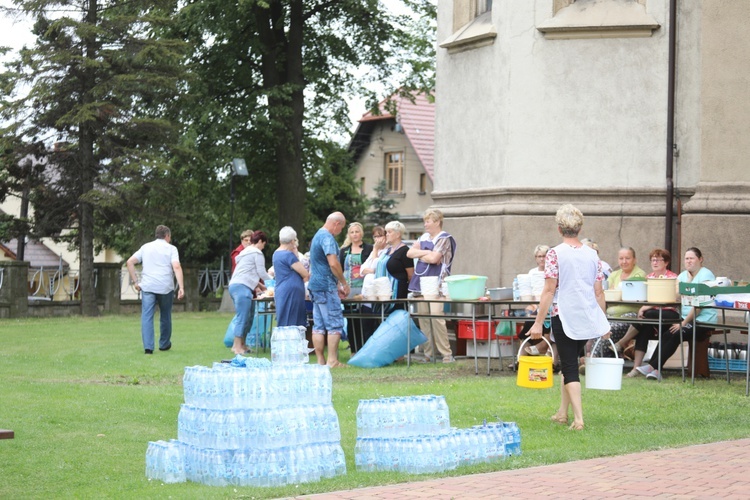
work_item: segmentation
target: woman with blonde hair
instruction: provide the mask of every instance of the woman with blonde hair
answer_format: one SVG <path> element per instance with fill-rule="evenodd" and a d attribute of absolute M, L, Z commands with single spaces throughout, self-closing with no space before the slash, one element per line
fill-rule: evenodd
<path fill-rule="evenodd" d="M 556 423 L 568 425 L 569 409 L 573 411 L 573 422 L 568 429 L 583 430 L 584 426 L 580 382 L 578 368 L 578 356 L 588 340 L 609 335 L 609 325 L 604 311 L 606 306 L 601 283 L 604 279 L 599 258 L 594 250 L 584 244 L 577 238 L 583 224 L 583 214 L 573 205 L 563 205 L 557 212 L 556 220 L 563 242 L 549 250 L 545 259 L 545 285 L 538 307 L 539 311 L 551 311 L 551 327 L 560 359 L 562 381 L 560 406 L 550 419 Z M 532 339 L 541 339 L 543 334 L 543 324 L 547 314 L 538 314 L 529 334 Z"/>
<path fill-rule="evenodd" d="M 361 267 L 367 260 L 373 248 L 371 244 L 364 242 L 364 229 L 361 223 L 357 222 L 352 222 L 348 228 L 347 235 L 339 253 L 339 260 L 350 289 L 349 297 L 353 297 L 361 294 L 364 277 L 361 273 Z"/>

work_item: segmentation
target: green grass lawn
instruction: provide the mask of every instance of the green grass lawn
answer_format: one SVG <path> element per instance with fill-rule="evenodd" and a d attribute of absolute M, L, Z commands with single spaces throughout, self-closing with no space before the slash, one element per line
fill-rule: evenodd
<path fill-rule="evenodd" d="M 494 419 L 517 422 L 521 429 L 523 455 L 498 463 L 462 467 L 446 475 L 460 475 L 541 465 L 655 449 L 750 437 L 750 399 L 745 397 L 744 377 L 736 376 L 729 385 L 721 377 L 684 384 L 677 373 L 661 382 L 624 378 L 622 391 L 584 391 L 585 431 L 572 433 L 548 420 L 559 403 L 559 380 L 553 389 L 535 390 L 516 387 L 515 378 L 497 371 L 489 378 L 480 362 L 480 376 L 475 376 L 473 358 L 450 365 L 397 365 L 373 370 L 350 368 L 333 370 L 333 403 L 339 418 L 348 471 L 347 475 L 309 484 L 279 488 L 218 488 L 192 483 L 166 485 L 145 478 L 145 453 L 148 441 L 177 438 L 177 417 L 182 399 L 182 378 L 184 366 L 207 365 L 232 355 L 221 343 L 231 315 L 216 313 L 187 313 L 174 315 L 173 350 L 148 356 L 143 354 L 138 316 L 109 316 L 95 319 L 83 318 L 0 320 L 0 428 L 15 430 L 14 440 L 0 440 L 0 498 L 251 498 L 274 498 L 431 478 L 394 473 L 360 473 L 355 470 L 353 453 L 356 434 L 355 412 L 359 399 L 401 395 L 436 394 L 447 397 L 452 426 L 466 427 Z M 349 358 L 342 350 L 342 361 Z"/>

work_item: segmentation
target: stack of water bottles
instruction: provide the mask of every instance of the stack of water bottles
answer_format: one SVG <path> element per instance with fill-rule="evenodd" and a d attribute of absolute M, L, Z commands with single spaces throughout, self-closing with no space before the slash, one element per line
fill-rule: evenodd
<path fill-rule="evenodd" d="M 419 396 L 382 398 L 373 400 L 360 400 L 357 410 L 357 436 L 355 450 L 355 463 L 358 470 L 371 472 L 378 471 L 397 471 L 417 474 L 439 472 L 474 463 L 499 461 L 509 455 L 520 454 L 520 430 L 514 422 L 487 423 L 467 429 L 457 429 L 450 426 L 449 409 L 443 396 L 421 395 Z"/>
<path fill-rule="evenodd" d="M 193 481 L 215 486 L 277 486 L 310 482 L 346 473 L 345 457 L 340 444 L 341 437 L 338 418 L 331 403 L 332 381 L 329 367 L 309 364 L 309 350 L 304 339 L 304 328 L 292 327 L 274 328 L 271 340 L 272 363 L 265 359 L 246 358 L 245 366 L 215 362 L 212 368 L 197 366 L 186 368 L 183 380 L 185 402 L 178 413 L 178 440 L 150 442 L 146 456 L 146 473 L 148 478 L 169 482 Z"/>

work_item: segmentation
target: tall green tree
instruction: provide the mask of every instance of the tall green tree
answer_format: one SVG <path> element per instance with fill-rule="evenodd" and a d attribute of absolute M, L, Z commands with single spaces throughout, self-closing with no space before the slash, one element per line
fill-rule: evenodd
<path fill-rule="evenodd" d="M 215 157 L 243 156 L 247 159 L 253 182 L 252 195 L 256 207 L 277 215 L 277 226 L 290 225 L 300 230 L 309 216 L 308 201 L 316 195 L 310 188 L 319 163 L 307 157 L 306 153 L 316 150 L 315 141 L 335 133 L 341 134 L 350 127 L 344 96 L 365 93 L 374 107 L 380 95 L 392 93 L 388 89 L 377 94 L 367 90 L 375 82 L 394 82 L 393 88 L 432 90 L 434 81 L 434 34 L 429 28 L 435 17 L 435 3 L 429 0 L 402 0 L 414 15 L 394 15 L 378 0 L 188 0 L 181 17 L 182 34 L 193 44 L 192 64 L 198 76 L 190 91 L 204 96 L 201 107 L 194 109 L 189 121 L 201 151 Z M 324 210 L 342 209 L 336 203 Z M 352 181 L 348 189 L 357 191 Z"/>
<path fill-rule="evenodd" d="M 399 219 L 399 214 L 393 211 L 398 203 L 394 198 L 388 196 L 388 189 L 385 179 L 381 179 L 374 189 L 376 195 L 368 200 L 371 210 L 367 215 L 370 221 L 376 225 L 384 225 L 391 221 Z"/>
<path fill-rule="evenodd" d="M 96 228 L 125 224 L 150 208 L 138 200 L 177 195 L 167 173 L 186 159 L 187 153 L 179 148 L 179 128 L 168 117 L 180 91 L 184 89 L 184 43 L 167 35 L 176 7 L 174 0 L 13 0 L 14 5 L 34 20 L 35 46 L 21 50 L 18 59 L 9 64 L 0 78 L 3 154 L 1 160 L 6 168 L 31 154 L 44 171 L 30 193 L 35 212 L 31 230 L 38 236 L 63 235 L 62 230 L 69 229 L 71 242 L 79 249 L 82 313 L 89 315 L 99 314 L 95 299 L 93 263 Z"/>

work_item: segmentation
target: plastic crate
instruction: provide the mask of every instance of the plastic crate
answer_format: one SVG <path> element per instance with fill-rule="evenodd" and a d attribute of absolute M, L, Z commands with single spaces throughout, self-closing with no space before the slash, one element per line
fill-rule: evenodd
<path fill-rule="evenodd" d="M 726 360 L 708 356 L 709 369 L 712 371 L 726 371 Z M 729 370 L 733 372 L 740 372 L 745 373 L 747 368 L 747 364 L 746 360 L 736 359 L 729 359 Z"/>
<path fill-rule="evenodd" d="M 750 293 L 750 285 L 744 286 L 712 287 L 702 283 L 679 282 L 679 291 L 681 295 L 695 296 L 704 295 L 715 296 L 720 294 Z"/>
<path fill-rule="evenodd" d="M 475 356 L 479 358 L 485 358 L 489 355 L 490 358 L 497 358 L 500 356 L 504 358 L 515 357 L 516 353 L 513 346 L 512 342 L 508 341 L 494 341 L 490 343 L 487 342 L 477 341 L 477 346 L 475 351 L 473 342 L 467 342 L 466 349 L 466 356 Z"/>
<path fill-rule="evenodd" d="M 474 339 L 474 331 L 472 321 L 460 320 L 457 326 L 457 334 L 458 338 L 467 339 Z M 489 337 L 488 320 L 476 320 L 476 340 L 488 340 Z M 494 334 L 499 321 L 493 321 L 492 326 L 493 338 L 497 338 Z"/>

